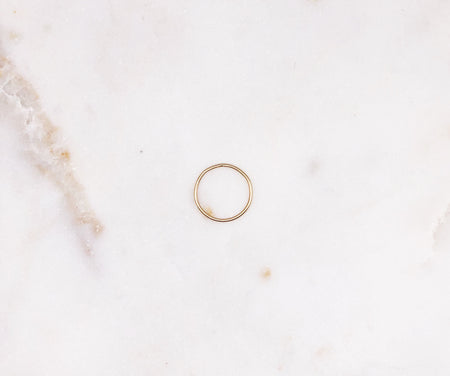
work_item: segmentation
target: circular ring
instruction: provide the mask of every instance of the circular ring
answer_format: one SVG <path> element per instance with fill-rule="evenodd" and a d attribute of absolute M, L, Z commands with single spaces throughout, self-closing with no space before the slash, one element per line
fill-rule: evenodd
<path fill-rule="evenodd" d="M 237 167 L 231 164 L 223 163 L 218 163 L 220 164 L 213 165 L 203 170 L 197 179 L 194 189 L 194 200 L 197 207 L 203 215 L 210 219 L 214 221 L 221 222 L 229 222 L 234 220 L 242 216 L 249 208 L 251 204 L 253 196 L 253 187 L 250 179 L 244 171 Z M 247 183 L 249 191 L 249 195 L 248 200 L 245 206 L 242 211 L 235 215 L 231 217 L 225 218 L 219 218 L 212 215 L 202 208 L 199 202 L 198 195 L 198 188 L 201 180 L 205 174 L 212 170 L 221 167 L 225 167 L 233 169 L 240 173 L 245 179 Z"/>

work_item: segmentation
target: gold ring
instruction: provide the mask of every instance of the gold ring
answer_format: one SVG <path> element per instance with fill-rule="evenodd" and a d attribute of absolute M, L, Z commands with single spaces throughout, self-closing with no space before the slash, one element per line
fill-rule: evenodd
<path fill-rule="evenodd" d="M 203 215 L 210 219 L 214 221 L 221 222 L 227 222 L 232 221 L 242 216 L 249 208 L 251 204 L 253 196 L 253 189 L 251 181 L 247 174 L 239 168 L 231 164 L 223 163 L 213 165 L 203 170 L 197 179 L 194 189 L 194 200 L 197 207 Z M 244 208 L 237 214 L 231 217 L 225 218 L 219 218 L 212 215 L 202 208 L 199 202 L 198 195 L 198 188 L 201 180 L 205 174 L 212 170 L 221 167 L 225 167 L 233 169 L 240 173 L 244 177 L 246 181 L 248 186 L 249 192 L 248 200 Z"/>

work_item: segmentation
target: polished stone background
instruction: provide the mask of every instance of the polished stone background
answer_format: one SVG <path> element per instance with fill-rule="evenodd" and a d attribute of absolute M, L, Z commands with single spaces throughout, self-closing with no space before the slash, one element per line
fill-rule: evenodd
<path fill-rule="evenodd" d="M 192 376 L 213 375 L 448 376 L 450 369 L 450 2 L 440 0 L 356 1 L 337 0 L 227 1 L 107 1 L 6 0 L 0 3 L 0 375 L 175 375 Z M 246 171 L 253 180 L 255 195 L 251 209 L 240 220 L 225 224 L 209 221 L 196 210 L 191 193 L 196 177 L 205 167 L 218 162 L 234 163 Z M 238 176 L 217 172 L 204 187 L 204 203 L 219 213 L 239 206 L 246 193 Z"/>

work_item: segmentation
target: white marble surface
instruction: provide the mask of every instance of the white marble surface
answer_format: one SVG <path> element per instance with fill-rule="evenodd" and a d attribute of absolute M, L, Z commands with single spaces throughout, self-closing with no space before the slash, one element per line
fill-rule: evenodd
<path fill-rule="evenodd" d="M 281 1 L 105 1 L 7 0 L 0 2 L 0 304 L 0 375 L 197 375 L 449 376 L 450 370 L 450 3 L 444 0 L 350 1 L 311 0 Z M 234 163 L 244 169 L 254 181 L 255 199 L 248 213 L 235 222 L 223 224 L 206 220 L 195 207 L 191 189 L 201 169 L 218 162 Z M 217 174 L 203 195 L 214 211 L 229 211 L 244 195 L 233 175 Z"/>

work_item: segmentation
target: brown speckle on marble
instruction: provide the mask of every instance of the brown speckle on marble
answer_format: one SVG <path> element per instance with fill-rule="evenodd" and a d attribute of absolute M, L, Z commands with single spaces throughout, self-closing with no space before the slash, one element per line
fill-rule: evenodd
<path fill-rule="evenodd" d="M 266 280 L 270 279 L 272 275 L 272 272 L 270 268 L 268 267 L 264 267 L 261 271 L 261 277 Z"/>
<path fill-rule="evenodd" d="M 63 159 L 67 161 L 70 160 L 70 152 L 66 150 L 65 150 L 61 152 L 60 155 Z"/>

